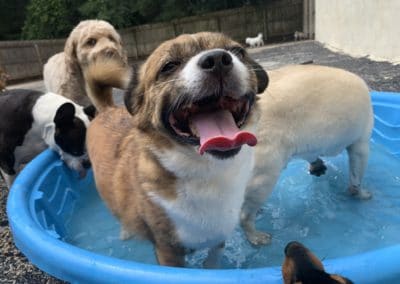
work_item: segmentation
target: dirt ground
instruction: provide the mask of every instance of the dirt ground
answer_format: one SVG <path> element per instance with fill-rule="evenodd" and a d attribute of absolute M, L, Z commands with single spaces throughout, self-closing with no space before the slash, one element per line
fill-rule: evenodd
<path fill-rule="evenodd" d="M 372 90 L 385 91 L 400 92 L 400 65 L 395 66 L 389 63 L 372 61 L 367 58 L 355 58 L 328 50 L 318 43 L 313 41 L 303 41 L 264 47 L 250 50 L 252 57 L 259 61 L 265 69 L 270 70 L 288 64 L 296 64 L 306 62 L 311 60 L 316 64 L 338 67 L 351 71 L 361 76 L 368 84 Z M 8 191 L 3 181 L 0 178 L 0 283 L 65 283 L 50 276 L 33 266 L 13 244 L 5 210 Z M 9 87 L 13 88 L 18 87 L 44 90 L 43 81 L 37 81 Z"/>

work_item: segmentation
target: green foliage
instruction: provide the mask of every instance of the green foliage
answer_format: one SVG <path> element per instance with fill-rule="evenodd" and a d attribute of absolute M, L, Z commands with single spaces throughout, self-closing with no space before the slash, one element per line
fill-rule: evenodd
<path fill-rule="evenodd" d="M 70 5 L 72 1 L 64 0 L 31 0 L 31 1 L 27 8 L 27 17 L 22 32 L 23 39 L 52 38 L 64 37 L 73 27 L 74 23 L 70 21 L 72 20 L 73 11 Z"/>
<path fill-rule="evenodd" d="M 0 28 L 0 40 L 15 40 L 20 38 L 21 31 L 25 18 L 25 8 L 29 1 L 30 0 L 16 0 L 12 1 L 8 0 L 0 0 L 0 17 L 1 21 Z"/>
<path fill-rule="evenodd" d="M 102 0 L 88 0 L 79 7 L 79 11 L 82 19 L 99 19 L 107 21 L 113 24 L 117 28 L 122 28 L 131 26 L 136 25 L 141 23 L 135 9 L 135 1 L 117 0 L 112 1 Z M 152 0 L 147 2 L 153 2 Z"/>
<path fill-rule="evenodd" d="M 80 20 L 89 19 L 102 19 L 108 21 L 117 28 L 124 28 L 141 24 L 164 21 L 168 21 L 186 16 L 199 15 L 218 10 L 235 8 L 245 5 L 256 5 L 275 0 L 29 0 L 18 0 L 12 1 L 4 0 L 0 0 L 0 16 L 2 16 L 2 27 L 10 29 L 14 21 L 11 16 L 18 15 L 20 20 L 13 26 L 14 32 L 20 30 L 22 20 L 26 13 L 26 17 L 22 31 L 22 35 L 24 39 L 38 39 L 66 37 L 72 29 Z M 0 39 L 2 39 L 3 32 L 0 26 Z M 15 9 L 18 13 L 12 13 Z M 1 9 L 4 5 L 6 9 Z"/>

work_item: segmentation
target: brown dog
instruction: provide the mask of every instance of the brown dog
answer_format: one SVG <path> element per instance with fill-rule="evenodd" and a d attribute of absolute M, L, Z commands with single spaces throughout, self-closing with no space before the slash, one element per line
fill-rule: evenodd
<path fill-rule="evenodd" d="M 191 35 L 182 35 L 159 46 L 142 66 L 137 78 L 133 82 L 134 88 L 126 94 L 125 102 L 127 109 L 113 106 L 108 94 L 103 94 L 101 86 L 97 86 L 95 81 L 91 81 L 92 99 L 100 113 L 91 124 L 88 134 L 88 151 L 93 167 L 97 188 L 110 209 L 119 219 L 122 225 L 121 238 L 127 238 L 136 235 L 149 239 L 154 243 L 158 262 L 163 265 L 183 266 L 186 249 L 212 248 L 204 264 L 207 268 L 216 266 L 225 240 L 237 225 L 247 183 L 251 175 L 254 160 L 252 148 L 244 144 L 255 145 L 256 139 L 250 131 L 255 131 L 257 118 L 256 94 L 262 92 L 268 84 L 268 78 L 264 70 L 249 57 L 242 46 L 221 34 L 215 33 L 199 33 Z M 103 75 L 107 71 L 89 68 L 86 78 L 92 78 L 92 72 Z"/>
<path fill-rule="evenodd" d="M 353 282 L 346 278 L 339 275 L 329 274 L 325 271 L 322 263 L 312 252 L 299 242 L 294 241 L 289 243 L 288 243 L 285 249 L 285 259 L 282 268 L 282 275 L 284 280 L 284 284 L 352 284 Z"/>

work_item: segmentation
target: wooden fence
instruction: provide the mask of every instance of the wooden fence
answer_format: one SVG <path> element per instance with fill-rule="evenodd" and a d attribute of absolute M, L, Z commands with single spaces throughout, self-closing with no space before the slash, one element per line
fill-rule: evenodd
<path fill-rule="evenodd" d="M 238 41 L 244 43 L 245 37 L 256 36 L 259 32 L 263 33 L 264 37 L 268 41 L 280 40 L 291 37 L 296 30 L 302 30 L 303 8 L 303 0 L 274 0 L 262 6 L 247 6 L 240 8 L 211 13 L 200 16 L 187 17 L 169 22 L 143 25 L 121 30 L 119 30 L 129 58 L 132 60 L 145 58 L 162 42 L 184 33 L 193 33 L 201 31 L 218 31 L 226 34 Z M 19 81 L 42 76 L 42 67 L 52 55 L 63 50 L 65 39 L 53 40 L 15 41 L 0 42 L 0 64 L 10 76 L 12 81 Z"/>

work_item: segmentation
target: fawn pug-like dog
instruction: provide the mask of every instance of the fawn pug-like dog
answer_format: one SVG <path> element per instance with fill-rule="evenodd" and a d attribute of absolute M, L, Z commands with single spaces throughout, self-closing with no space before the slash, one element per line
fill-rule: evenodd
<path fill-rule="evenodd" d="M 310 162 L 310 173 L 319 176 L 325 172 L 326 167 L 319 157 L 337 155 L 346 148 L 349 159 L 349 185 L 348 192 L 353 196 L 363 199 L 371 198 L 371 193 L 363 189 L 361 183 L 367 164 L 369 152 L 369 142 L 373 124 L 373 114 L 368 87 L 362 79 L 356 75 L 342 69 L 313 65 L 286 66 L 269 72 L 270 83 L 264 95 L 260 97 L 259 104 L 261 112 L 260 121 L 258 127 L 258 144 L 256 148 L 256 159 L 253 177 L 247 190 L 246 197 L 241 216 L 241 223 L 249 241 L 255 245 L 267 244 L 270 240 L 270 234 L 255 230 L 255 221 L 256 213 L 271 192 L 282 170 L 292 158 L 300 158 Z"/>
<path fill-rule="evenodd" d="M 99 113 L 88 130 L 88 151 L 92 163 L 97 189 L 109 208 L 119 219 L 122 225 L 121 238 L 127 238 L 137 235 L 154 242 L 157 259 L 161 265 L 184 266 L 184 257 L 188 250 L 210 248 L 209 254 L 204 263 L 205 267 L 215 267 L 223 250 L 225 239 L 231 234 L 238 222 L 247 183 L 251 175 L 254 159 L 253 147 L 257 141 L 254 133 L 257 123 L 257 94 L 263 92 L 268 83 L 267 73 L 251 59 L 241 45 L 220 33 L 202 33 L 183 35 L 163 43 L 152 53 L 141 67 L 132 84 L 132 90 L 127 92 L 125 99 L 126 108 L 116 108 L 107 98 L 110 94 L 103 94 L 101 86 L 91 79 L 92 72 L 104 75 L 108 69 L 110 76 L 117 73 L 111 67 L 104 70 L 89 69 L 86 74 L 92 99 Z"/>

